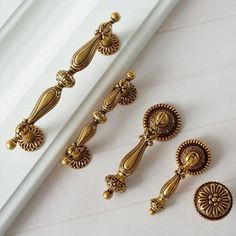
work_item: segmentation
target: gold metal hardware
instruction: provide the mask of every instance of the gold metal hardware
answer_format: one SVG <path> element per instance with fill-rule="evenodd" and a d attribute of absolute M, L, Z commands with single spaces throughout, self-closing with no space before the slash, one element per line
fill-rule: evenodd
<path fill-rule="evenodd" d="M 56 106 L 60 99 L 63 88 L 69 88 L 74 86 L 75 82 L 73 75 L 87 67 L 91 62 L 97 50 L 105 55 L 110 55 L 114 53 L 118 50 L 120 45 L 118 37 L 112 33 L 112 25 L 120 20 L 120 14 L 116 12 L 111 14 L 111 20 L 105 23 L 100 24 L 98 28 L 95 33 L 95 36 L 77 51 L 73 56 L 71 62 L 70 67 L 68 71 L 62 70 L 59 71 L 56 76 L 56 80 L 58 81 L 57 85 L 48 89 L 44 91 L 38 100 L 32 112 L 28 118 L 23 120 L 17 127 L 15 131 L 15 137 L 7 141 L 6 147 L 11 150 L 15 148 L 18 142 L 20 147 L 27 151 L 33 151 L 39 148 L 42 144 L 44 139 L 43 132 L 37 127 L 33 124 L 45 115 L 52 109 Z"/>
<path fill-rule="evenodd" d="M 194 202 L 196 209 L 201 216 L 209 220 L 219 220 L 225 217 L 230 211 L 232 207 L 233 201 L 232 195 L 231 194 L 228 188 L 224 185 L 218 182 L 211 181 L 203 184 L 196 190 L 194 197 Z"/>
<path fill-rule="evenodd" d="M 175 171 L 175 175 L 169 180 L 164 184 L 160 191 L 160 195 L 157 198 L 151 199 L 151 206 L 149 212 L 152 216 L 153 215 L 160 212 L 165 210 L 165 206 L 168 199 L 173 195 L 177 188 L 181 179 L 185 178 L 188 174 L 192 175 L 196 175 L 201 173 L 205 171 L 210 163 L 211 158 L 211 154 L 207 145 L 198 140 L 192 139 L 184 142 L 180 145 L 176 153 L 176 160 L 179 168 Z"/>
<path fill-rule="evenodd" d="M 103 101 L 101 110 L 97 110 L 93 111 L 92 116 L 93 117 L 92 121 L 84 126 L 78 137 L 77 141 L 73 143 L 68 147 L 62 162 L 63 165 L 71 167 L 75 169 L 83 168 L 83 167 L 87 166 L 91 159 L 90 153 L 88 149 L 85 145 L 96 133 L 98 124 L 102 124 L 106 122 L 107 118 L 106 113 L 114 109 L 118 103 L 123 105 L 127 105 L 133 102 L 136 98 L 137 93 L 135 87 L 130 81 L 135 78 L 135 72 L 130 71 L 126 74 L 125 78 L 118 81 L 108 96 Z"/>
<path fill-rule="evenodd" d="M 125 192 L 127 187 L 126 188 L 125 179 L 133 173 L 136 169 L 143 156 L 145 149 L 149 146 L 153 145 L 154 140 L 160 141 L 164 141 L 168 140 L 173 137 L 177 134 L 180 128 L 180 117 L 178 113 L 175 108 L 169 105 L 165 104 L 157 104 L 148 109 L 145 114 L 143 120 L 144 134 L 140 136 L 140 142 L 121 160 L 118 173 L 115 175 L 110 175 L 106 176 L 105 181 L 108 188 L 103 194 L 104 199 L 109 199 L 113 196 L 113 192 Z"/>

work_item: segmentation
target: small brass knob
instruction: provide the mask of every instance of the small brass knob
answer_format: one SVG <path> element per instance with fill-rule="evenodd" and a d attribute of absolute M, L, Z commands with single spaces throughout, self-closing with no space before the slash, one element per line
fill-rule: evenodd
<path fill-rule="evenodd" d="M 113 191 L 109 190 L 108 190 L 104 192 L 103 195 L 104 199 L 108 199 L 107 200 L 112 198 L 113 194 Z"/>
<path fill-rule="evenodd" d="M 133 71 L 128 71 L 126 75 L 128 80 L 132 80 L 136 77 L 136 73 Z"/>
<path fill-rule="evenodd" d="M 14 141 L 14 139 L 11 139 L 6 142 L 6 147 L 10 150 L 12 150 L 16 147 L 17 143 L 18 142 Z"/>
<path fill-rule="evenodd" d="M 112 21 L 117 22 L 121 19 L 121 15 L 117 12 L 113 12 L 111 15 L 111 17 Z"/>

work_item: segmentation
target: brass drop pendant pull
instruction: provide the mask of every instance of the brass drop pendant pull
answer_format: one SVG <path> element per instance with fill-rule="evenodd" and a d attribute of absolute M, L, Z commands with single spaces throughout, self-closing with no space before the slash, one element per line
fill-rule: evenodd
<path fill-rule="evenodd" d="M 136 98 L 137 93 L 135 87 L 130 81 L 135 78 L 135 73 L 131 71 L 126 73 L 125 78 L 118 81 L 108 96 L 104 100 L 102 104 L 102 109 L 93 111 L 92 116 L 93 117 L 92 121 L 84 126 L 81 131 L 77 139 L 77 141 L 73 143 L 68 147 L 62 162 L 63 165 L 76 169 L 79 169 L 87 166 L 91 159 L 91 155 L 88 149 L 85 145 L 96 133 L 98 125 L 105 123 L 107 119 L 106 114 L 115 108 L 118 103 L 123 105 L 127 105 L 133 102 Z"/>
<path fill-rule="evenodd" d="M 110 175 L 106 176 L 105 180 L 108 189 L 102 194 L 105 199 L 110 199 L 114 192 L 125 192 L 127 187 L 126 188 L 125 179 L 133 173 L 136 169 L 138 165 L 141 160 L 145 150 L 148 146 L 152 146 L 154 140 L 160 141 L 164 141 L 168 140 L 173 137 L 177 134 L 180 128 L 180 117 L 178 113 L 175 108 L 169 105 L 165 104 L 158 104 L 153 106 L 147 110 L 144 116 L 143 122 L 144 130 L 144 134 L 140 136 L 140 142 L 121 160 L 119 169 L 117 175 Z"/>
<path fill-rule="evenodd" d="M 120 45 L 118 37 L 112 33 L 112 25 L 120 20 L 120 14 L 116 12 L 111 14 L 111 20 L 105 23 L 100 24 L 98 28 L 95 33 L 95 36 L 77 51 L 73 56 L 71 62 L 70 67 L 68 71 L 64 70 L 60 70 L 56 75 L 57 85 L 54 86 L 44 91 L 38 100 L 32 112 L 28 118 L 23 120 L 15 129 L 15 137 L 7 141 L 6 145 L 9 150 L 14 149 L 18 143 L 20 147 L 27 151 L 33 151 L 37 149 L 42 145 L 44 138 L 43 132 L 37 127 L 33 124 L 41 118 L 56 106 L 60 99 L 63 88 L 69 88 L 74 86 L 75 82 L 73 75 L 87 67 L 93 59 L 94 55 L 97 50 L 105 55 L 110 55 L 114 53 L 118 50 Z"/>
<path fill-rule="evenodd" d="M 207 145 L 202 142 L 198 140 L 192 139 L 193 140 L 188 140 L 182 143 L 179 147 L 176 153 L 176 160 L 179 168 L 175 171 L 175 175 L 169 180 L 164 184 L 160 191 L 160 195 L 157 198 L 151 199 L 151 206 L 149 212 L 152 216 L 153 215 L 160 212 L 165 210 L 165 205 L 169 198 L 173 195 L 177 188 L 181 179 L 185 178 L 185 176 L 189 174 L 192 175 L 196 175 L 201 173 L 205 171 L 210 163 L 211 158 L 211 154 Z"/>

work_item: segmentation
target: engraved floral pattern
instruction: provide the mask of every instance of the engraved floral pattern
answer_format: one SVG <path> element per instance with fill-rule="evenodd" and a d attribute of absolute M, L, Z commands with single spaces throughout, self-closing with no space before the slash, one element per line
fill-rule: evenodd
<path fill-rule="evenodd" d="M 17 126 L 16 131 L 16 138 L 18 143 L 20 147 L 27 151 L 34 151 L 36 150 L 42 145 L 44 138 L 42 131 L 39 128 L 32 124 L 28 124 L 26 119 L 25 119 Z M 27 133 L 30 138 L 30 139 L 25 138 L 25 135 L 27 135 Z"/>
<path fill-rule="evenodd" d="M 105 181 L 107 185 L 108 189 L 109 189 L 115 192 L 125 192 L 126 190 L 126 184 L 123 182 L 122 182 L 117 178 L 113 175 L 108 175 L 107 177 L 106 175 Z"/>
<path fill-rule="evenodd" d="M 209 219 L 217 220 L 222 218 L 229 213 L 230 210 L 232 205 L 232 197 L 228 189 L 223 185 L 219 183 L 214 182 L 210 182 L 201 186 L 198 190 L 195 196 L 195 204 L 197 208 L 197 209 L 201 215 Z"/>
<path fill-rule="evenodd" d="M 121 100 L 118 102 L 123 105 L 128 105 L 134 102 L 137 96 L 137 91 L 134 85 L 129 82 L 130 83 L 130 87 L 129 87 L 127 95 L 121 96 Z"/>
<path fill-rule="evenodd" d="M 120 47 L 120 43 L 119 39 L 116 35 L 112 34 L 111 39 L 111 44 L 109 46 L 105 46 L 101 43 L 99 44 L 98 49 L 99 52 L 105 55 L 110 55 L 115 53 Z"/>
<path fill-rule="evenodd" d="M 91 156 L 89 151 L 87 147 L 85 146 L 77 146 L 76 142 L 75 142 L 71 144 L 67 150 L 66 155 L 70 162 L 70 166 L 75 169 L 79 169 L 83 168 L 88 165 L 91 159 Z"/>

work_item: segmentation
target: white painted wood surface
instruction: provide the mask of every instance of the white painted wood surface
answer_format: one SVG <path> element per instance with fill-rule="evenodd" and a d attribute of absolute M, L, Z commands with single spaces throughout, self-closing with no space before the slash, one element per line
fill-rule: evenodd
<path fill-rule="evenodd" d="M 130 68 L 136 71 L 137 77 L 135 84 L 138 89 L 139 95 L 138 100 L 133 104 L 127 107 L 120 107 L 110 114 L 107 124 L 100 127 L 96 136 L 88 145 L 94 154 L 92 163 L 86 168 L 80 171 L 66 169 L 59 164 L 31 201 L 11 228 L 7 235 L 31 236 L 46 235 L 90 235 L 156 235 L 171 236 L 175 235 L 236 236 L 236 230 L 234 224 L 236 217 L 235 205 L 227 217 L 217 222 L 206 221 L 199 216 L 193 206 L 193 194 L 197 187 L 204 182 L 212 180 L 221 182 L 228 186 L 232 192 L 234 199 L 236 195 L 236 163 L 235 159 L 236 119 L 235 101 L 236 97 L 235 89 L 236 83 L 236 0 L 200 0 L 196 1 L 182 0 L 165 23 L 145 48 Z M 128 189 L 126 193 L 114 195 L 113 199 L 109 201 L 103 201 L 102 194 L 105 188 L 104 175 L 117 172 L 119 160 L 137 143 L 138 135 L 142 133 L 142 118 L 144 111 L 152 105 L 161 102 L 166 102 L 175 105 L 181 113 L 183 121 L 182 132 L 174 139 L 166 143 L 156 144 L 146 152 L 140 166 L 134 175 L 127 180 Z M 169 203 L 165 212 L 155 216 L 148 216 L 149 199 L 158 194 L 161 186 L 172 174 L 176 167 L 175 158 L 175 150 L 181 142 L 189 138 L 200 138 L 209 144 L 213 154 L 212 163 L 208 171 L 201 175 L 187 178 L 182 182 L 178 191 Z"/>
<path fill-rule="evenodd" d="M 6 23 L 11 17 L 20 5 L 22 4 L 23 0 L 0 0 L 0 7 L 1 11 L 0 18 L 0 29 L 3 25 L 7 24 Z"/>

